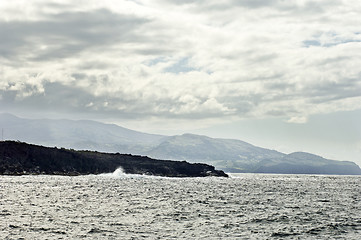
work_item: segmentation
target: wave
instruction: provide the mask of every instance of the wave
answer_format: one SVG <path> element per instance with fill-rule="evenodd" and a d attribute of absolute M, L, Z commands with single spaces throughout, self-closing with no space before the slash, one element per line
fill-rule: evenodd
<path fill-rule="evenodd" d="M 97 176 L 113 178 L 165 178 L 165 177 L 149 175 L 134 174 L 130 174 L 126 173 L 125 172 L 122 167 L 118 167 L 114 172 L 110 173 L 106 173 L 98 174 Z"/>

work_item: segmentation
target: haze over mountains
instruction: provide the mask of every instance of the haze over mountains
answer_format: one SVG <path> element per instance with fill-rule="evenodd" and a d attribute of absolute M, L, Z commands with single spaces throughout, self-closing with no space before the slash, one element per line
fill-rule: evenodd
<path fill-rule="evenodd" d="M 300 152 L 287 154 L 255 146 L 239 140 L 212 138 L 205 136 L 190 134 L 186 134 L 174 136 L 168 136 L 144 133 L 131 130 L 112 124 L 105 124 L 93 121 L 81 120 L 82 121 L 64 120 L 34 119 L 28 119 L 18 118 L 12 114 L 0 114 L 0 127 L 4 129 L 4 140 L 17 140 L 47 146 L 53 146 L 83 150 L 93 150 L 105 152 L 113 152 L 137 154 L 160 159 L 175 160 L 183 160 L 211 164 L 217 168 L 230 172 L 288 173 L 311 174 L 361 174 L 361 169 L 354 162 L 329 160 L 309 153 Z"/>

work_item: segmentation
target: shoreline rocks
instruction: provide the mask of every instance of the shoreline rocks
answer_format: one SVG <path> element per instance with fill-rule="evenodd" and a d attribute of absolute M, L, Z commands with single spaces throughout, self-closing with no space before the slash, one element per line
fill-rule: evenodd
<path fill-rule="evenodd" d="M 91 174 L 97 174 L 114 172 L 117 168 L 122 167 L 125 173 L 134 174 L 140 174 L 170 177 L 204 177 L 208 176 L 227 177 L 229 176 L 221 170 L 217 170 L 212 166 L 207 164 L 191 163 L 184 161 L 160 160 L 152 159 L 148 157 L 128 154 L 112 153 L 104 153 L 93 151 L 78 151 L 70 149 L 46 147 L 13 141 L 2 141 L 0 144 L 0 175 L 38 175 L 42 174 L 53 175 L 62 175 L 73 176 Z"/>

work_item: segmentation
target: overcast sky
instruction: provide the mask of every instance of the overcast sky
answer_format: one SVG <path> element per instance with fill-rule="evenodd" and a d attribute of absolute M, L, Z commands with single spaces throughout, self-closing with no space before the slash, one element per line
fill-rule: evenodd
<path fill-rule="evenodd" d="M 190 132 L 199 133 L 215 137 L 229 137 L 249 141 L 256 145 L 286 152 L 301 150 L 340 160 L 352 160 L 361 163 L 361 0 L 320 0 L 316 1 L 298 0 L 195 0 L 169 1 L 165 0 L 91 1 L 0 0 L 0 112 L 8 112 L 23 117 L 89 119 L 116 123 L 125 127 L 148 132 L 167 134 Z"/>

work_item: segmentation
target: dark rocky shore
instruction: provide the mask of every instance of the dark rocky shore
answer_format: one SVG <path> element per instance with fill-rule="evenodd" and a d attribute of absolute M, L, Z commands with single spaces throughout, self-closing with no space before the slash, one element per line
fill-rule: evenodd
<path fill-rule="evenodd" d="M 107 173 L 114 172 L 117 168 L 122 167 L 125 173 L 132 174 L 141 174 L 171 177 L 198 177 L 215 176 L 228 177 L 223 171 L 216 170 L 213 166 L 196 163 L 192 164 L 185 161 L 158 160 L 147 157 L 127 154 L 111 153 L 103 153 L 92 151 L 78 151 L 70 149 L 58 148 L 52 148 L 12 141 L 2 141 L 0 144 L 0 175 L 36 175 L 40 174 L 57 175 L 81 175 Z"/>

